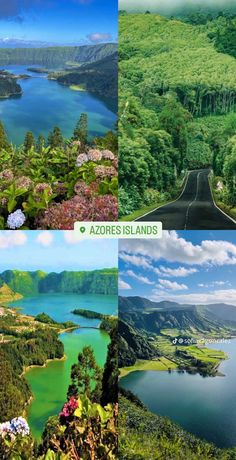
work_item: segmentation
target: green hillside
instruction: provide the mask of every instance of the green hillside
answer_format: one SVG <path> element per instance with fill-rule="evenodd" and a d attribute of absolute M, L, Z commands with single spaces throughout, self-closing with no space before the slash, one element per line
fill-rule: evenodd
<path fill-rule="evenodd" d="M 182 189 L 184 176 L 187 170 L 212 166 L 216 177 L 219 176 L 223 186 L 222 193 L 217 193 L 218 178 L 212 182 L 216 200 L 227 212 L 234 214 L 230 209 L 236 205 L 236 194 L 234 181 L 230 179 L 235 173 L 236 97 L 236 75 L 235 40 L 236 20 L 223 15 L 215 19 L 209 18 L 197 25 L 192 18 L 188 22 L 175 18 L 168 19 L 157 14 L 125 14 L 120 16 L 120 164 L 120 217 L 127 215 L 138 209 L 145 211 L 150 206 L 156 207 L 177 197 Z M 210 129 L 208 120 L 216 117 L 219 123 L 214 131 Z"/>
<path fill-rule="evenodd" d="M 193 460 L 232 460 L 236 458 L 236 453 L 235 449 L 219 449 L 212 444 L 206 442 L 199 439 L 193 435 L 187 432 L 167 418 L 155 415 L 148 411 L 136 397 L 128 394 L 128 398 L 120 395 L 119 402 L 119 460 L 180 460 L 184 459 Z"/>
<path fill-rule="evenodd" d="M 46 66 L 48 68 L 56 66 L 62 66 L 69 62 L 85 63 L 92 62 L 102 59 L 114 53 L 117 47 L 117 45 L 109 43 L 107 44 L 76 46 L 50 47 L 46 48 L 0 48 L 0 65 L 19 64 L 33 65 L 33 64 Z"/>
<path fill-rule="evenodd" d="M 63 293 L 96 294 L 117 295 L 117 269 L 107 269 L 91 271 L 71 272 L 65 271 L 61 273 L 51 273 L 47 274 L 41 271 L 32 272 L 28 272 L 16 270 L 9 270 L 0 274 L 0 283 L 5 283 L 15 292 L 26 296 L 38 293 Z"/>

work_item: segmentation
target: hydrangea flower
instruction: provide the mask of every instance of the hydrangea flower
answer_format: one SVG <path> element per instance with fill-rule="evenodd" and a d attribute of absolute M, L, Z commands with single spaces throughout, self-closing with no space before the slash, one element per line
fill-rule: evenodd
<path fill-rule="evenodd" d="M 103 159 L 108 160 L 112 160 L 110 161 L 114 160 L 115 156 L 111 151 L 108 150 L 104 150 L 101 152 Z"/>
<path fill-rule="evenodd" d="M 39 183 L 35 186 L 34 190 L 34 194 L 43 194 L 43 193 L 46 189 L 48 193 L 48 195 L 52 195 L 53 192 L 51 187 L 50 184 L 46 183 Z"/>
<path fill-rule="evenodd" d="M 32 181 L 29 177 L 23 176 L 21 177 L 19 177 L 15 182 L 16 187 L 19 188 L 25 189 L 28 190 L 31 188 L 33 182 Z"/>
<path fill-rule="evenodd" d="M 117 173 L 116 169 L 112 166 L 96 166 L 94 171 L 97 178 L 103 179 L 106 177 L 112 177 L 117 175 Z"/>
<path fill-rule="evenodd" d="M 95 149 L 90 149 L 88 153 L 88 157 L 89 161 L 98 162 L 96 161 L 101 161 L 102 159 L 102 154 L 99 150 Z"/>
<path fill-rule="evenodd" d="M 76 166 L 79 167 L 80 167 L 85 163 L 89 161 L 88 158 L 88 157 L 86 153 L 82 153 L 78 155 L 76 162 Z"/>
<path fill-rule="evenodd" d="M 0 172 L 0 180 L 4 180 L 10 182 L 14 180 L 14 175 L 12 171 L 10 170 L 3 170 L 1 174 Z"/>
<path fill-rule="evenodd" d="M 8 420 L 8 422 L 1 423 L 0 426 L 0 434 L 2 435 L 6 433 L 10 433 L 11 431 L 11 424 Z"/>
<path fill-rule="evenodd" d="M 22 227 L 22 226 L 26 220 L 26 218 L 23 212 L 19 209 L 13 213 L 9 214 L 7 221 L 7 226 L 11 229 L 16 229 Z"/>
<path fill-rule="evenodd" d="M 17 434 L 19 434 L 23 436 L 29 435 L 30 431 L 29 426 L 26 420 L 22 417 L 17 417 L 13 419 L 12 419 L 10 423 L 12 433 L 16 435 Z"/>
<path fill-rule="evenodd" d="M 0 424 L 0 434 L 4 436 L 6 434 L 16 435 L 18 434 L 24 436 L 29 435 L 30 433 L 30 429 L 28 424 L 26 420 L 22 417 L 16 417 L 9 422 L 5 422 Z"/>

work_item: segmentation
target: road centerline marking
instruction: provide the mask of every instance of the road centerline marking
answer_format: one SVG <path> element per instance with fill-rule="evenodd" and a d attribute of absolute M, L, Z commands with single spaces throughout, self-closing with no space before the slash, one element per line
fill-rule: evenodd
<path fill-rule="evenodd" d="M 201 172 L 199 172 L 197 176 L 197 187 L 195 196 L 194 200 L 192 200 L 188 206 L 186 213 L 186 216 L 184 230 L 188 229 L 187 228 L 188 220 L 189 216 L 189 212 L 191 207 L 196 200 L 197 202 L 197 198 L 199 190 L 199 179 Z"/>

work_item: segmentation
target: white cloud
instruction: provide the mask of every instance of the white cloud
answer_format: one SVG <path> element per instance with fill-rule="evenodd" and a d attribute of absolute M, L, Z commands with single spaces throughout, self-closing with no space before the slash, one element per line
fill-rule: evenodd
<path fill-rule="evenodd" d="M 27 236 L 25 232 L 21 231 L 0 231 L 0 249 L 4 249 L 17 246 L 21 246 L 27 243 Z"/>
<path fill-rule="evenodd" d="M 159 301 L 163 299 L 167 299 L 167 297 L 169 301 L 174 301 L 181 304 L 186 304 L 201 305 L 223 303 L 233 305 L 236 307 L 236 289 L 226 289 L 222 290 L 216 290 L 204 293 L 200 293 L 180 294 L 174 296 L 169 293 L 164 291 L 160 293 L 160 291 L 155 291 L 153 297 L 152 295 L 151 300 L 155 301 Z"/>
<path fill-rule="evenodd" d="M 186 290 L 189 288 L 184 284 L 180 284 L 176 282 L 172 282 L 168 280 L 160 279 L 159 280 L 159 284 L 156 286 L 161 289 L 176 290 Z M 153 292 L 157 292 L 155 289 Z"/>
<path fill-rule="evenodd" d="M 174 269 L 162 266 L 158 267 L 160 268 L 154 268 L 154 272 L 158 274 L 159 275 L 166 277 L 186 277 L 199 271 L 195 268 L 189 268 L 181 267 L 183 266 Z"/>
<path fill-rule="evenodd" d="M 217 266 L 230 265 L 236 265 L 236 245 L 230 242 L 222 240 L 205 240 L 200 243 L 202 244 L 194 244 L 183 237 L 179 237 L 177 231 L 164 231 L 162 239 L 156 240 L 149 239 L 131 240 L 123 240 L 121 243 L 121 251 L 130 256 L 148 257 L 157 261 L 164 258 L 166 261 L 183 263 L 189 265 L 196 265 L 209 264 Z"/>
<path fill-rule="evenodd" d="M 37 237 L 36 241 L 40 244 L 45 247 L 49 247 L 52 243 L 54 238 L 53 233 L 52 231 L 42 231 Z"/>
<path fill-rule="evenodd" d="M 87 35 L 87 39 L 88 38 L 90 42 L 95 43 L 109 42 L 112 41 L 112 37 L 110 33 L 94 33 Z"/>
<path fill-rule="evenodd" d="M 141 275 L 139 275 L 135 273 L 131 270 L 128 270 L 125 272 L 125 276 L 126 275 L 135 279 L 136 279 L 142 283 L 146 284 L 151 285 L 155 284 L 155 282 L 150 281 L 148 277 L 145 277 Z"/>
<path fill-rule="evenodd" d="M 119 281 L 118 286 L 120 290 L 128 290 L 132 289 L 132 288 L 128 283 L 123 280 L 119 278 Z"/>
<path fill-rule="evenodd" d="M 199 282 L 198 287 L 209 288 L 211 288 L 215 286 L 222 286 L 226 285 L 231 286 L 231 283 L 228 281 L 214 281 L 210 283 L 200 283 Z"/>
<path fill-rule="evenodd" d="M 119 258 L 128 264 L 131 264 L 135 266 L 144 268 L 148 269 L 152 269 L 153 268 L 149 261 L 144 257 L 141 257 L 136 255 L 132 255 L 121 252 L 119 254 Z M 122 242 L 121 243 L 122 245 Z"/>

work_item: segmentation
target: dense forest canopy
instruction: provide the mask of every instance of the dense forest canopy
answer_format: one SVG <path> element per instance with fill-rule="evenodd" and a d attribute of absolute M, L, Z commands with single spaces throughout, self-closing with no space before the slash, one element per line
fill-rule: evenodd
<path fill-rule="evenodd" d="M 236 126 L 236 51 L 235 47 L 236 17 L 224 12 L 209 16 L 206 8 L 203 13 L 185 16 L 180 19 L 175 17 L 168 18 L 155 14 L 120 14 L 120 186 L 120 215 L 124 216 L 145 205 L 165 203 L 178 196 L 181 189 L 181 180 L 188 169 L 208 168 L 212 166 L 215 174 L 213 187 L 220 183 L 222 192 L 218 198 L 222 202 L 222 206 L 235 207 L 235 199 L 234 180 L 229 180 L 235 173 L 235 163 L 234 159 Z M 213 129 L 212 118 L 218 120 Z"/>

